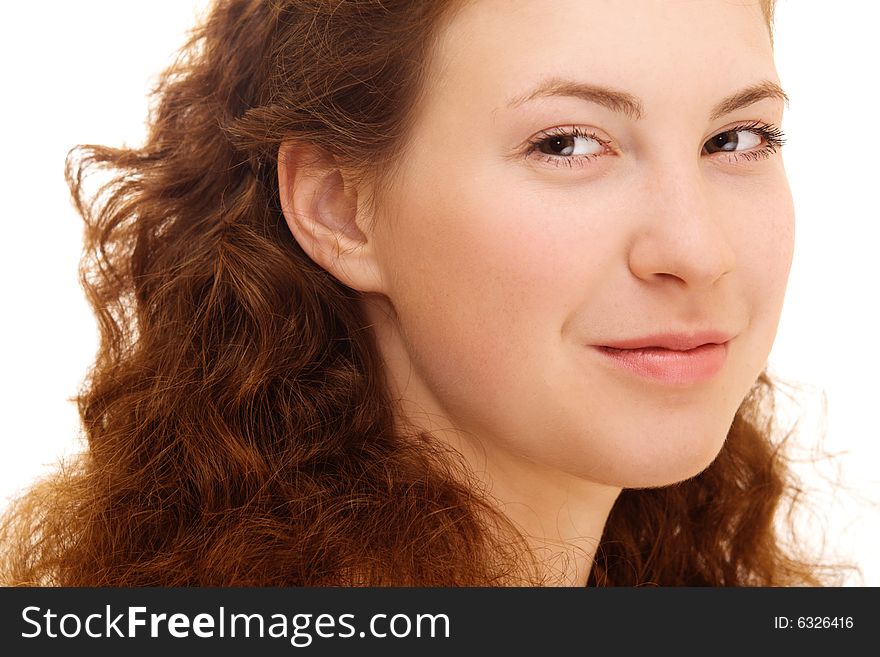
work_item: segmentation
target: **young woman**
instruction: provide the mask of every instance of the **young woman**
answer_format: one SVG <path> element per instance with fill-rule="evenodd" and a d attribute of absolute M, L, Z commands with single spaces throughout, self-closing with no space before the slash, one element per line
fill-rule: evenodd
<path fill-rule="evenodd" d="M 102 329 L 101 351 L 78 402 L 89 446 L 76 465 L 36 488 L 10 511 L 4 523 L 5 578 L 12 583 L 76 585 L 774 585 L 819 583 L 819 571 L 787 549 L 774 520 L 792 485 L 772 425 L 772 386 L 763 370 L 776 331 L 792 254 L 793 209 L 780 154 L 785 99 L 772 61 L 772 2 L 413 0 L 224 0 L 215 4 L 159 87 L 147 142 L 139 149 L 88 148 L 69 161 L 69 182 L 88 228 L 83 278 Z M 107 168 L 117 176 L 97 193 L 87 191 L 87 173 Z"/>

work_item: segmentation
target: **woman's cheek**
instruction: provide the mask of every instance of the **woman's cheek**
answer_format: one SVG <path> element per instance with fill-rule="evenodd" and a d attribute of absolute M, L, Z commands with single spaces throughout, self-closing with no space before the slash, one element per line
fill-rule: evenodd
<path fill-rule="evenodd" d="M 547 286 L 550 270 L 540 270 L 540 258 L 536 258 L 542 247 L 521 231 L 501 229 L 495 215 L 474 216 L 476 212 L 486 213 L 486 208 L 472 206 L 467 216 L 453 208 L 438 208 L 425 222 L 439 221 L 450 231 L 417 236 L 410 244 L 415 260 L 422 260 L 422 267 L 415 269 L 417 276 L 399 277 L 400 287 L 393 301 L 410 356 L 418 372 L 434 392 L 448 398 L 462 397 L 469 388 L 479 392 L 483 398 L 499 395 L 510 380 L 510 373 L 528 362 L 530 353 L 548 340 L 541 326 L 551 319 L 553 288 Z"/>
<path fill-rule="evenodd" d="M 739 251 L 739 266 L 742 271 L 742 279 L 753 298 L 753 303 L 759 312 L 775 323 L 781 310 L 793 257 L 794 243 L 794 209 L 787 185 L 784 180 L 768 194 L 761 198 L 762 202 L 753 207 L 750 213 L 743 215 L 754 217 L 753 222 L 741 222 L 738 229 L 742 239 Z"/>

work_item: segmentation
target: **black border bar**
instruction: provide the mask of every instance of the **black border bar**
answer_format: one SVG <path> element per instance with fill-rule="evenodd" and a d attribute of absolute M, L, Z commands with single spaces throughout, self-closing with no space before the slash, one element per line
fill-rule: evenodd
<path fill-rule="evenodd" d="M 840 654 L 856 654 L 879 641 L 880 596 L 877 588 L 645 588 L 589 589 L 557 588 L 512 589 L 392 588 L 138 589 L 0 588 L 0 651 L 7 655 L 73 654 L 170 656 L 199 654 L 320 655 L 376 654 L 397 655 L 503 654 L 508 655 L 551 654 L 562 649 L 585 654 L 597 649 L 616 649 L 620 655 L 645 650 L 692 654 L 768 654 L 801 650 L 808 655 L 831 649 Z M 260 618 L 236 618 L 237 636 L 231 638 L 229 624 L 233 614 L 261 615 L 263 637 L 258 637 Z M 415 620 L 434 617 L 434 631 L 422 624 L 423 636 L 415 636 Z M 79 635 L 70 638 L 60 635 L 59 620 L 67 614 L 64 629 L 70 635 L 80 626 Z M 133 638 L 127 635 L 130 612 L 136 620 Z M 101 638 L 86 636 L 84 624 L 91 614 L 90 630 Z M 153 615 L 158 618 L 155 638 L 149 635 Z M 166 621 L 176 613 L 176 618 L 173 637 Z M 297 646 L 291 643 L 292 634 L 298 633 Z M 277 637 L 268 636 L 270 624 Z"/>

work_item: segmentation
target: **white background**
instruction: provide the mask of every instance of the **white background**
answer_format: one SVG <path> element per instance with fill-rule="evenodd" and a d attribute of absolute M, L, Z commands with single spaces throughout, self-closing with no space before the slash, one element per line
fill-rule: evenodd
<path fill-rule="evenodd" d="M 74 2 L 15 2 L 5 7 L 0 35 L 3 99 L 0 108 L 2 135 L 0 215 L 0 280 L 4 312 L 0 328 L 3 361 L 0 396 L 3 406 L 0 502 L 55 466 L 61 454 L 75 451 L 78 420 L 72 398 L 92 359 L 97 344 L 95 324 L 77 282 L 77 264 L 81 247 L 81 223 L 70 204 L 62 173 L 66 150 L 79 143 L 138 144 L 143 138 L 147 91 L 172 56 L 206 0 L 162 0 L 149 3 L 85 0 Z M 848 583 L 880 586 L 880 433 L 877 416 L 880 370 L 878 304 L 880 225 L 877 194 L 880 183 L 877 146 L 878 4 L 861 0 L 780 0 L 777 15 L 777 65 L 783 86 L 792 100 L 783 125 L 789 141 L 783 151 L 797 211 L 797 248 L 784 312 L 770 364 L 771 373 L 797 386 L 783 413 L 784 422 L 798 421 L 797 439 L 805 457 L 818 445 L 839 455 L 834 461 L 800 466 L 801 475 L 813 493 L 812 540 L 825 535 L 827 550 L 860 565 L 864 578 L 850 577 Z"/>

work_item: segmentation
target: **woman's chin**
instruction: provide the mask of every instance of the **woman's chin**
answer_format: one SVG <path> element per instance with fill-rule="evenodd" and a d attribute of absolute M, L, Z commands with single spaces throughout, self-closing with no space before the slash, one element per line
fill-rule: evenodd
<path fill-rule="evenodd" d="M 669 435 L 667 431 L 652 437 L 650 444 L 631 442 L 629 448 L 620 449 L 606 459 L 602 467 L 597 469 L 595 459 L 588 465 L 584 463 L 580 476 L 602 484 L 622 488 L 654 488 L 672 485 L 697 476 L 712 464 L 722 449 L 726 438 L 726 431 L 719 433 L 704 433 L 702 438 L 698 439 L 692 434 L 688 436 Z"/>

